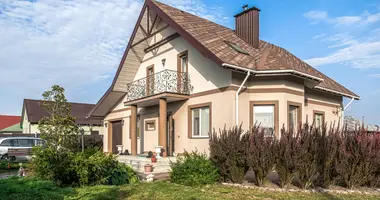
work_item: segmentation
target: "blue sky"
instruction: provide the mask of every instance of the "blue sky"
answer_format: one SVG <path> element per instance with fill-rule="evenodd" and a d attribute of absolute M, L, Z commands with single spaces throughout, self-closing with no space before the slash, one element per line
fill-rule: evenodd
<path fill-rule="evenodd" d="M 0 0 L 0 114 L 8 114 L 21 115 L 22 98 L 41 98 L 41 93 L 54 84 L 59 84 L 66 88 L 69 101 L 96 103 L 110 85 L 143 3 L 141 0 L 113 0 L 107 1 L 71 0 L 40 0 L 28 1 Z M 346 114 L 365 119 L 369 123 L 380 124 L 380 47 L 380 2 L 376 1 L 321 0 L 309 1 L 294 0 L 290 1 L 264 0 L 249 1 L 245 0 L 224 1 L 218 0 L 163 0 L 163 2 L 232 28 L 234 27 L 233 15 L 239 13 L 243 4 L 260 7 L 260 38 L 283 47 L 356 93 L 361 96 L 362 100 L 354 102 Z"/>

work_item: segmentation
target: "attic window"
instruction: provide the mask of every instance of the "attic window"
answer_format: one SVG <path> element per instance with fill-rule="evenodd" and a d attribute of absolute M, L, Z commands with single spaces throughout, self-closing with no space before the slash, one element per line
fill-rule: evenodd
<path fill-rule="evenodd" d="M 241 48 L 238 44 L 228 41 L 224 41 L 224 42 L 236 51 L 243 54 L 249 55 L 249 53 Z"/>

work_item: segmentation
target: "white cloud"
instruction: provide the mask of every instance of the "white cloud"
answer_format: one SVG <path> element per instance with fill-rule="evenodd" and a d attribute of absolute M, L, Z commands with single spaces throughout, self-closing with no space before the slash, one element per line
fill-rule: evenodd
<path fill-rule="evenodd" d="M 328 17 L 324 18 L 325 21 L 332 25 L 330 32 L 330 34 L 319 34 L 313 37 L 311 41 L 319 41 L 328 46 L 326 47 L 334 50 L 332 53 L 319 57 L 307 59 L 306 61 L 313 66 L 320 66 L 330 64 L 341 64 L 356 68 L 380 68 L 380 32 L 378 28 L 378 23 L 377 18 L 380 13 L 370 14 L 367 11 L 361 16 L 345 16 L 333 18 Z M 350 28 L 342 28 L 342 25 L 348 25 L 351 24 Z M 304 15 L 313 21 L 316 18 L 312 18 L 308 15 Z"/>
<path fill-rule="evenodd" d="M 380 78 L 380 74 L 371 74 L 368 76 L 376 78 Z M 379 89 L 379 91 L 380 91 L 380 90 Z"/>
<path fill-rule="evenodd" d="M 304 13 L 304 17 L 308 18 L 308 19 L 312 20 L 311 23 L 314 24 L 320 22 L 325 22 L 330 24 L 334 24 L 338 26 L 340 25 L 344 26 L 355 25 L 364 25 L 370 23 L 374 23 L 380 21 L 380 12 L 377 12 L 372 14 L 367 11 L 363 12 L 363 14 L 355 16 L 349 16 L 331 17 L 329 16 L 327 11 L 313 10 L 308 12 Z"/>
<path fill-rule="evenodd" d="M 324 20 L 328 18 L 328 13 L 326 11 L 322 11 L 314 10 L 315 11 L 310 11 L 304 14 L 304 16 L 310 19 L 315 20 Z"/>
<path fill-rule="evenodd" d="M 109 85 L 119 63 L 123 52 L 126 46 L 144 0 L 111 0 L 107 1 L 97 0 L 77 0 L 73 1 L 61 0 L 45 0 L 29 1 L 1 0 L 0 8 L 0 92 L 2 97 L 7 96 L 7 101 L 0 97 L 0 111 L 8 113 L 17 114 L 21 108 L 18 107 L 23 98 L 40 98 L 40 94 L 54 84 L 60 84 L 73 94 L 80 90 L 87 90 L 94 87 L 98 84 Z M 200 0 L 187 0 L 183 1 L 167 0 L 165 2 L 190 12 L 220 23 L 227 21 L 218 7 L 207 6 Z M 103 91 L 99 91 L 86 99 L 96 103 Z"/>

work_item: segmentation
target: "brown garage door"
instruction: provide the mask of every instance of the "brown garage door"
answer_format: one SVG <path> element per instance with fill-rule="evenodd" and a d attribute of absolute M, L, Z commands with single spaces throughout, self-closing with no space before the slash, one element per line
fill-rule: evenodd
<path fill-rule="evenodd" d="M 118 153 L 116 144 L 117 145 L 122 145 L 122 125 L 121 121 L 114 121 L 116 122 L 112 122 L 112 153 L 116 154 Z"/>

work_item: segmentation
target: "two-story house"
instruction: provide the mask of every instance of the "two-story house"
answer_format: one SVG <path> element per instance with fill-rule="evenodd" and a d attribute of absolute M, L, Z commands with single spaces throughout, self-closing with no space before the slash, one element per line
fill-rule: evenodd
<path fill-rule="evenodd" d="M 281 127 L 296 129 L 301 122 L 314 122 L 316 126 L 320 126 L 325 122 L 340 122 L 343 116 L 343 97 L 359 100 L 359 96 L 312 67 L 284 49 L 259 39 L 259 9 L 255 7 L 247 8 L 235 16 L 236 22 L 235 31 L 202 18 L 153 0 L 146 0 L 134 29 L 111 86 L 88 115 L 104 120 L 104 151 L 117 153 L 116 145 L 121 145 L 133 155 L 154 151 L 155 145 L 163 146 L 165 156 L 192 150 L 208 151 L 209 134 L 212 130 L 241 124 L 246 129 L 258 122 L 268 133 L 280 137 Z"/>

